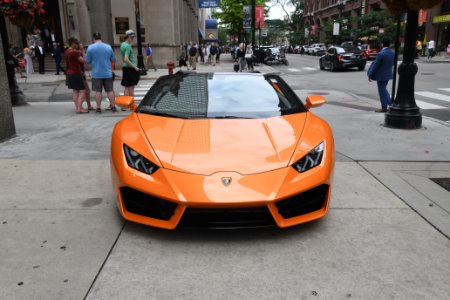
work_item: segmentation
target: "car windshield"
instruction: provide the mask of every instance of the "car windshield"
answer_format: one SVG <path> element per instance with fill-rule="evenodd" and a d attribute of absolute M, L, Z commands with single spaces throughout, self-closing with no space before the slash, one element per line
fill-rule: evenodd
<path fill-rule="evenodd" d="M 185 119 L 202 118 L 266 118 L 297 113 L 307 111 L 297 96 L 280 77 L 275 75 L 245 74 L 209 73 L 205 74 L 191 73 L 178 73 L 174 75 L 161 77 L 148 92 L 138 107 L 137 112 Z"/>
<path fill-rule="evenodd" d="M 270 48 L 272 54 L 278 54 L 280 52 L 279 48 Z"/>
<path fill-rule="evenodd" d="M 351 53 L 357 53 L 362 51 L 357 47 L 355 46 L 345 46 L 341 48 L 340 47 L 336 47 L 336 48 L 338 54 Z"/>

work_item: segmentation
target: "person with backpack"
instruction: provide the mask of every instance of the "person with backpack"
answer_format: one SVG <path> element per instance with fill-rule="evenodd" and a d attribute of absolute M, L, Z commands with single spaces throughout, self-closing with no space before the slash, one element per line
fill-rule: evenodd
<path fill-rule="evenodd" d="M 189 57 L 189 63 L 192 69 L 192 70 L 196 70 L 197 54 L 198 52 L 197 45 L 192 45 L 192 42 L 191 44 L 188 51 Z"/>
<path fill-rule="evenodd" d="M 157 69 L 154 64 L 153 59 L 153 52 L 151 47 L 149 43 L 148 42 L 146 49 L 146 69 L 149 70 L 151 66 L 154 70 L 156 73 Z"/>
<path fill-rule="evenodd" d="M 212 65 L 215 66 L 216 64 L 216 58 L 218 53 L 218 49 L 215 43 L 214 43 L 211 45 L 210 52 Z"/>

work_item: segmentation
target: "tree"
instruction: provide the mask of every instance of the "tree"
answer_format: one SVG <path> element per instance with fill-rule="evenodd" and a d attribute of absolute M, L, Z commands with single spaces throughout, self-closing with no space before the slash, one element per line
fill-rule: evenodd
<path fill-rule="evenodd" d="M 291 18 L 290 15 L 287 10 L 287 7 L 291 7 L 294 6 L 293 0 L 272 0 L 273 6 L 280 6 L 284 12 L 287 17 L 288 22 Z"/>
<path fill-rule="evenodd" d="M 243 25 L 243 5 L 251 5 L 252 0 L 221 0 L 220 3 L 219 9 L 213 13 L 213 17 L 219 20 L 221 26 L 227 27 L 228 34 L 241 37 L 244 32 Z M 265 5 L 269 0 L 256 0 L 256 5 Z"/>
<path fill-rule="evenodd" d="M 277 45 L 282 43 L 283 41 L 279 39 L 284 37 L 285 28 L 285 24 L 284 21 L 280 20 L 266 20 L 265 25 L 266 30 L 267 28 L 267 36 L 263 37 L 262 38 L 261 40 L 263 45 Z"/>

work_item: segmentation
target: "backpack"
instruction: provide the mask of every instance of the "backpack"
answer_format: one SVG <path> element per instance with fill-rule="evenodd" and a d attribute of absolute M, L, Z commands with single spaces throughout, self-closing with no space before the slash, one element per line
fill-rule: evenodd
<path fill-rule="evenodd" d="M 189 55 L 191 56 L 195 56 L 197 52 L 197 51 L 196 47 L 192 46 L 193 47 L 190 47 L 189 51 Z"/>

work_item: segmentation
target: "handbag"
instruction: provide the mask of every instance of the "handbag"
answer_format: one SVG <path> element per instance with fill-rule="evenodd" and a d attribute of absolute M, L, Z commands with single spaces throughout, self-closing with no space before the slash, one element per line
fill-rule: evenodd
<path fill-rule="evenodd" d="M 18 59 L 18 67 L 23 68 L 27 67 L 26 66 L 26 60 L 24 59 Z"/>

